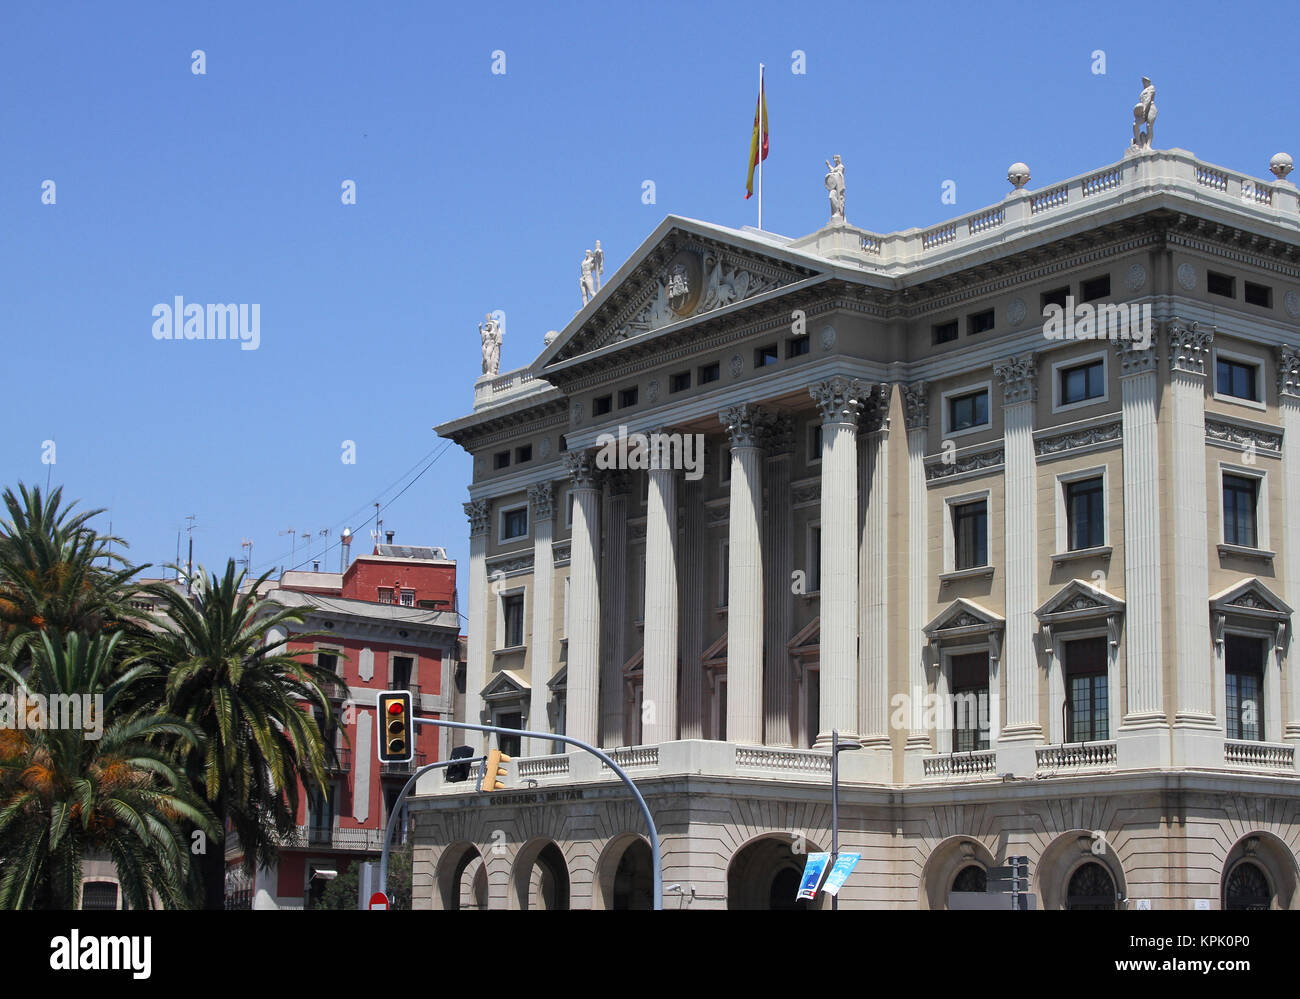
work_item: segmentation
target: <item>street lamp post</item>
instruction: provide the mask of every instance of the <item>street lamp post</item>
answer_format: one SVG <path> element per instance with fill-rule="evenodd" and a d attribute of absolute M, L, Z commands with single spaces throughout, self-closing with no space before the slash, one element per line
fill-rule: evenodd
<path fill-rule="evenodd" d="M 832 730 L 832 737 L 832 848 L 829 868 L 833 868 L 838 859 L 838 816 L 839 772 L 838 757 L 840 752 L 858 750 L 862 748 L 858 742 L 840 742 L 837 730 Z M 832 896 L 832 911 L 838 911 L 838 892 Z"/>

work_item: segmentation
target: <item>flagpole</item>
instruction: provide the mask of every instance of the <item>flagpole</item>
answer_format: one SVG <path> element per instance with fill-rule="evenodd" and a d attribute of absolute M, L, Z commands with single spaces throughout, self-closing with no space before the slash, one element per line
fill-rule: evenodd
<path fill-rule="evenodd" d="M 763 90 L 763 76 L 764 64 L 760 62 L 760 80 L 758 154 L 758 228 L 761 232 L 763 227 L 762 222 L 763 190 L 762 184 L 763 170 L 763 113 L 765 109 L 765 96 Z"/>

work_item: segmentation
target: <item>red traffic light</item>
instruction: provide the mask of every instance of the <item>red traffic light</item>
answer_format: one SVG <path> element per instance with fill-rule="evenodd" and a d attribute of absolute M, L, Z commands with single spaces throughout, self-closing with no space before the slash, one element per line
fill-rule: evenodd
<path fill-rule="evenodd" d="M 394 701 L 389 704 L 388 711 L 389 713 L 394 715 L 402 713 L 404 709 L 402 703 L 398 701 Z"/>

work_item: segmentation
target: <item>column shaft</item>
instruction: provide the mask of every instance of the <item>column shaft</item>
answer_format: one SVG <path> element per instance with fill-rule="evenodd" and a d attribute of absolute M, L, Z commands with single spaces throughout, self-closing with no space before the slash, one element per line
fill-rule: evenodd
<path fill-rule="evenodd" d="M 590 454 L 566 453 L 574 483 L 573 498 L 569 626 L 569 654 L 566 695 L 566 734 L 594 745 L 597 738 L 600 647 L 600 598 L 598 552 L 600 493 L 594 482 L 594 467 Z"/>
<path fill-rule="evenodd" d="M 678 617 L 676 470 L 671 468 L 652 468 L 649 472 L 646 536 L 646 569 L 644 623 L 644 677 L 642 742 L 647 745 L 676 740 L 677 734 Z"/>

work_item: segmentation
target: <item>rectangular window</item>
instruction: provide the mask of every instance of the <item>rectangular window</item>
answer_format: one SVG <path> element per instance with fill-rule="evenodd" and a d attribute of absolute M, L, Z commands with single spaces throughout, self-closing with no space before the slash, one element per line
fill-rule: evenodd
<path fill-rule="evenodd" d="M 823 425 L 819 423 L 813 425 L 810 429 L 809 461 L 812 462 L 820 461 L 822 457 L 823 445 Z"/>
<path fill-rule="evenodd" d="M 720 574 L 719 607 L 727 607 L 729 599 L 729 542 L 723 541 L 720 545 Z"/>
<path fill-rule="evenodd" d="M 619 390 L 619 398 L 618 403 L 620 409 L 630 407 L 636 405 L 638 400 L 638 387 L 633 387 Z"/>
<path fill-rule="evenodd" d="M 413 607 L 415 604 L 415 590 L 402 589 L 400 595 L 400 602 L 402 606 Z"/>
<path fill-rule="evenodd" d="M 812 526 L 810 530 L 810 578 L 808 582 L 808 592 L 820 592 L 821 548 L 822 531 L 820 526 Z"/>
<path fill-rule="evenodd" d="M 525 537 L 528 532 L 528 509 L 526 506 L 502 512 L 502 528 L 501 537 L 502 541 Z"/>
<path fill-rule="evenodd" d="M 761 368 L 778 363 L 779 359 L 778 344 L 769 344 L 755 349 L 755 357 L 754 364 L 755 368 Z"/>
<path fill-rule="evenodd" d="M 612 396 L 606 395 L 593 399 L 592 405 L 592 416 L 600 416 L 608 414 L 612 408 Z"/>
<path fill-rule="evenodd" d="M 393 682 L 393 689 L 401 690 L 408 689 L 411 683 L 413 670 L 413 661 L 411 657 L 405 656 L 394 656 L 392 662 Z"/>
<path fill-rule="evenodd" d="M 1207 271 L 1207 291 L 1211 294 L 1231 298 L 1235 298 L 1235 278 L 1217 272 Z"/>
<path fill-rule="evenodd" d="M 955 753 L 990 749 L 989 698 L 989 671 L 988 652 L 952 656 L 950 660 L 953 713 L 952 748 Z"/>
<path fill-rule="evenodd" d="M 700 367 L 698 380 L 700 384 L 705 384 L 717 381 L 720 377 L 720 366 L 718 362 L 713 363 Z"/>
<path fill-rule="evenodd" d="M 1062 643 L 1066 684 L 1066 696 L 1067 742 L 1089 742 L 1109 739 L 1109 720 L 1107 658 L 1107 639 L 1103 636 Z"/>
<path fill-rule="evenodd" d="M 1244 281 L 1244 299 L 1246 303 L 1265 308 L 1272 308 L 1272 291 L 1271 287 L 1253 282 Z"/>
<path fill-rule="evenodd" d="M 1263 677 L 1265 650 L 1263 639 L 1229 634 L 1225 636 L 1225 671 L 1226 689 L 1225 708 L 1226 734 L 1229 739 L 1264 741 L 1263 700 Z"/>
<path fill-rule="evenodd" d="M 1040 311 L 1045 310 L 1048 305 L 1056 305 L 1063 309 L 1066 307 L 1067 302 L 1070 292 L 1069 285 L 1040 294 Z"/>
<path fill-rule="evenodd" d="M 388 588 L 380 587 L 378 590 L 378 602 L 381 604 L 392 604 L 394 592 L 392 588 Z"/>
<path fill-rule="evenodd" d="M 988 390 L 980 391 L 950 398 L 948 402 L 949 410 L 949 432 L 955 432 L 978 426 L 987 425 L 989 421 L 988 400 Z"/>
<path fill-rule="evenodd" d="M 808 336 L 801 336 L 787 340 L 786 349 L 786 359 L 809 354 L 810 350 L 810 340 Z"/>
<path fill-rule="evenodd" d="M 521 463 L 530 461 L 532 457 L 532 449 L 531 445 L 524 445 L 517 448 L 515 454 L 515 463 Z"/>
<path fill-rule="evenodd" d="M 976 502 L 954 505 L 952 511 L 954 538 L 954 570 L 962 570 L 988 565 L 987 500 L 981 500 Z"/>
<path fill-rule="evenodd" d="M 521 756 L 521 737 L 517 735 L 498 734 L 498 747 L 503 754 L 515 758 Z M 522 712 L 501 712 L 495 715 L 497 726 L 502 728 L 523 729 Z"/>
<path fill-rule="evenodd" d="M 504 637 L 505 647 L 512 648 L 523 645 L 524 604 L 524 598 L 521 593 L 503 597 L 502 602 L 502 610 L 504 617 Z"/>
<path fill-rule="evenodd" d="M 958 323 L 956 319 L 950 321 L 932 326 L 932 338 L 933 344 L 940 344 L 957 340 L 959 335 Z"/>
<path fill-rule="evenodd" d="M 1060 405 L 1067 405 L 1101 397 L 1105 394 L 1104 373 L 1104 361 L 1099 359 L 1081 365 L 1059 369 L 1060 385 Z"/>
<path fill-rule="evenodd" d="M 1216 364 L 1216 390 L 1218 394 L 1262 402 L 1258 394 L 1258 366 L 1218 357 Z"/>
<path fill-rule="evenodd" d="M 1068 551 L 1075 551 L 1102 546 L 1104 541 L 1103 481 L 1101 477 L 1064 483 L 1067 526 Z"/>
<path fill-rule="evenodd" d="M 497 470 L 503 469 L 509 466 L 511 457 L 509 451 L 498 452 L 494 456 L 494 469 Z"/>
<path fill-rule="evenodd" d="M 670 376 L 670 393 L 674 393 L 687 390 L 691 387 L 691 373 L 690 371 L 676 373 Z"/>
<path fill-rule="evenodd" d="M 976 335 L 993 329 L 995 324 L 995 313 L 992 308 L 978 313 L 972 314 L 967 317 L 967 335 Z"/>
<path fill-rule="evenodd" d="M 1106 274 L 1081 282 L 1080 297 L 1081 301 L 1086 302 L 1110 296 L 1110 275 Z"/>
<path fill-rule="evenodd" d="M 1253 478 L 1224 474 L 1223 481 L 1224 543 L 1251 548 L 1257 547 L 1257 524 L 1256 515 L 1258 480 Z"/>
<path fill-rule="evenodd" d="M 337 663 L 338 659 L 337 654 L 326 652 L 317 652 L 316 659 L 316 663 L 319 668 L 327 670 L 331 673 L 337 674 Z M 391 589 L 389 592 L 391 597 Z"/>

